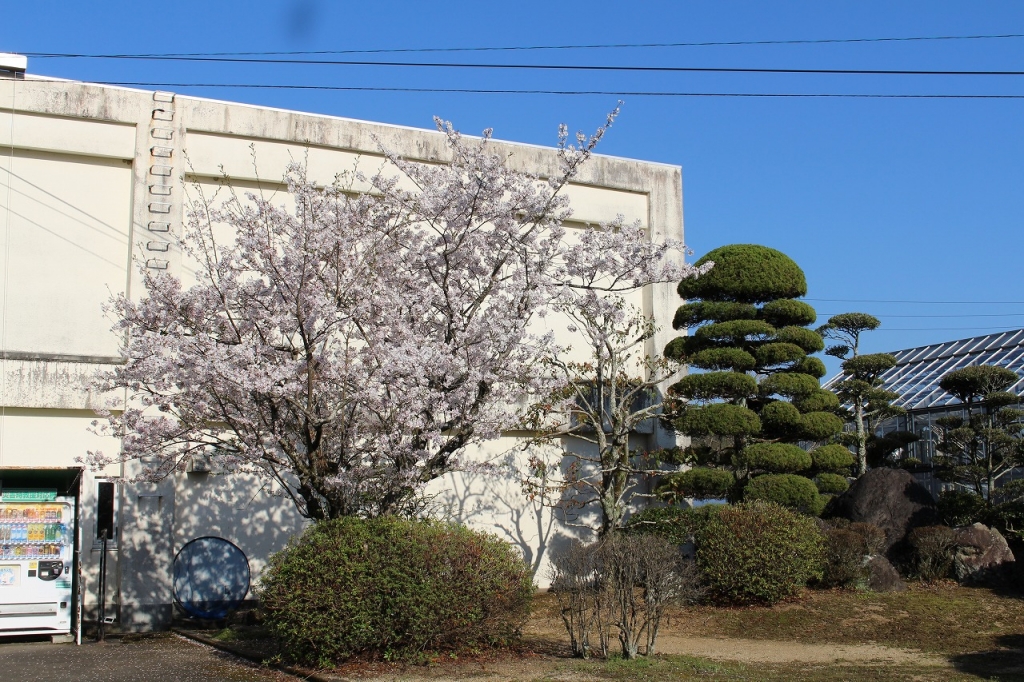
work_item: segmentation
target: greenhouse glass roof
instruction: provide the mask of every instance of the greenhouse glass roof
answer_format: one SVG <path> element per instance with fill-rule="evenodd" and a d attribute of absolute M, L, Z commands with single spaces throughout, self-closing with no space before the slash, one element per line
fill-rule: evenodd
<path fill-rule="evenodd" d="M 1024 395 L 1024 329 L 1020 329 L 897 351 L 893 353 L 897 360 L 897 365 L 881 375 L 886 388 L 902 396 L 894 404 L 909 410 L 928 409 L 958 404 L 959 400 L 939 387 L 939 379 L 949 371 L 975 365 L 994 365 L 1008 368 L 1017 373 L 1020 378 L 1007 390 L 1019 396 Z M 825 388 L 829 388 L 840 379 L 840 374 L 826 381 Z"/>

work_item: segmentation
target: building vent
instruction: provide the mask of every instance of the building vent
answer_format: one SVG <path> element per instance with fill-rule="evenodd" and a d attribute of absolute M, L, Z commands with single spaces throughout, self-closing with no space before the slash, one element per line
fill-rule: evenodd
<path fill-rule="evenodd" d="M 0 77 L 22 77 L 27 69 L 27 56 L 10 53 L 4 53 L 0 52 Z"/>

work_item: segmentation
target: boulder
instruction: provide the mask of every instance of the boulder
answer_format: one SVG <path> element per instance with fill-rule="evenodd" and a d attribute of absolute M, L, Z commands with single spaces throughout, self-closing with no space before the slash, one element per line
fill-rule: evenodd
<path fill-rule="evenodd" d="M 876 468 L 869 471 L 854 482 L 848 490 L 831 501 L 825 512 L 825 516 L 846 518 L 852 522 L 870 523 L 880 527 L 885 533 L 885 545 L 882 551 L 891 559 L 899 559 L 906 549 L 906 535 L 916 527 L 934 525 L 940 522 L 934 498 L 926 488 L 916 481 L 912 474 L 902 469 Z"/>
<path fill-rule="evenodd" d="M 997 529 L 987 527 L 979 522 L 972 525 L 954 528 L 956 547 L 954 558 L 954 568 L 957 579 L 961 584 L 976 586 L 998 586 L 1004 583 L 1009 577 L 1015 558 L 1005 539 Z"/>
<path fill-rule="evenodd" d="M 891 563 L 883 555 L 875 555 L 870 558 L 866 564 L 868 569 L 868 589 L 877 592 L 901 592 L 907 590 L 907 586 Z"/>

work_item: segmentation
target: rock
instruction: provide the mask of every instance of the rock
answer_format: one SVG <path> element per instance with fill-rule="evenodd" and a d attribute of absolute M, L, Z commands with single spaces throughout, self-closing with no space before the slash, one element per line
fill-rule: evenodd
<path fill-rule="evenodd" d="M 979 522 L 969 526 L 954 528 L 956 547 L 954 558 L 954 568 L 957 579 L 961 584 L 976 586 L 997 586 L 1005 582 L 1009 577 L 1015 558 L 1005 539 L 997 529 L 987 527 Z"/>
<path fill-rule="evenodd" d="M 898 559 L 906 550 L 906 535 L 916 527 L 934 525 L 940 522 L 934 498 L 926 488 L 916 481 L 912 474 L 902 469 L 876 468 L 869 471 L 854 482 L 847 491 L 832 500 L 825 512 L 825 516 L 846 518 L 852 522 L 870 523 L 880 527 L 885 533 L 885 545 L 882 551 L 891 559 Z"/>
<path fill-rule="evenodd" d="M 874 555 L 867 561 L 868 575 L 868 586 L 870 590 L 878 592 L 901 592 L 907 590 L 907 586 L 891 563 L 883 555 Z"/>

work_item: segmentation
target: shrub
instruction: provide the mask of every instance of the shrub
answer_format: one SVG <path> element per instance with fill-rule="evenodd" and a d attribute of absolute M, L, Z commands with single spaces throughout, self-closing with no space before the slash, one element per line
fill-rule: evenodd
<path fill-rule="evenodd" d="M 900 459 L 898 463 L 899 467 L 908 471 L 914 472 L 927 470 L 928 467 L 919 458 L 913 457 L 905 457 Z"/>
<path fill-rule="evenodd" d="M 858 534 L 863 540 L 865 544 L 866 553 L 870 555 L 877 555 L 883 553 L 887 545 L 887 539 L 885 530 L 875 524 L 863 522 L 854 522 L 847 525 L 848 529 L 853 532 Z"/>
<path fill-rule="evenodd" d="M 744 490 L 744 499 L 771 502 L 808 514 L 816 515 L 821 512 L 822 505 L 819 499 L 818 490 L 813 481 L 804 477 L 793 474 L 768 474 L 753 478 Z"/>
<path fill-rule="evenodd" d="M 735 475 L 730 470 L 701 467 L 695 467 L 672 476 L 658 490 L 669 499 L 680 497 L 691 497 L 697 499 L 723 499 L 728 497 L 736 483 Z"/>
<path fill-rule="evenodd" d="M 685 559 L 675 543 L 653 535 L 627 533 L 614 535 L 587 546 L 574 540 L 565 549 L 552 553 L 552 590 L 557 596 L 561 618 L 569 634 L 572 655 L 587 658 L 592 652 L 591 636 L 597 634 L 597 649 L 604 657 L 610 654 L 611 628 L 616 627 L 624 658 L 635 658 L 643 642 L 646 654 L 653 654 L 661 620 L 666 607 L 672 604 L 694 600 L 700 592 L 694 562 Z"/>
<path fill-rule="evenodd" d="M 669 541 L 678 546 L 691 541 L 699 528 L 714 514 L 726 506 L 719 504 L 710 504 L 695 508 L 684 508 L 676 506 L 662 507 L 649 507 L 630 517 L 625 527 L 625 532 L 635 534 L 654 535 Z"/>
<path fill-rule="evenodd" d="M 861 583 L 869 578 L 869 571 L 866 561 L 867 556 L 880 554 L 885 549 L 886 539 L 885 531 L 873 524 L 860 522 L 851 523 L 844 518 L 830 519 L 824 529 L 826 538 L 825 549 L 825 563 L 821 585 L 826 586 L 848 587 Z"/>
<path fill-rule="evenodd" d="M 930 581 L 948 576 L 953 562 L 953 553 L 956 546 L 955 535 L 951 528 L 944 526 L 928 526 L 914 529 L 908 536 L 909 543 L 913 550 L 913 556 L 916 573 L 919 578 Z"/>
<path fill-rule="evenodd" d="M 262 578 L 259 594 L 268 627 L 295 661 L 316 665 L 328 665 L 356 655 L 401 659 L 428 650 L 450 650 L 507 643 L 516 638 L 528 615 L 533 588 L 529 570 L 517 551 L 496 537 L 453 524 L 386 518 L 367 520 L 349 517 L 317 523 L 286 549 L 273 556 Z"/>
<path fill-rule="evenodd" d="M 825 548 L 825 562 L 821 584 L 830 587 L 836 586 L 841 587 L 854 585 L 866 579 L 868 573 L 864 559 L 868 553 L 866 543 L 862 536 L 848 527 L 828 527 L 825 532 L 826 537 Z"/>
<path fill-rule="evenodd" d="M 986 513 L 986 504 L 983 498 L 975 493 L 968 491 L 947 490 L 940 493 L 937 504 L 940 516 L 945 523 L 950 526 L 962 526 L 969 525 L 982 520 Z"/>
<path fill-rule="evenodd" d="M 816 448 L 810 454 L 815 468 L 819 471 L 833 473 L 847 473 L 854 462 L 852 453 L 844 446 L 836 444 L 832 444 Z"/>
<path fill-rule="evenodd" d="M 821 473 L 815 478 L 815 482 L 820 493 L 827 494 L 840 494 L 844 492 L 849 488 L 849 484 L 846 478 L 837 474 L 827 473 Z"/>
<path fill-rule="evenodd" d="M 775 603 L 794 594 L 811 579 L 820 579 L 823 562 L 823 536 L 812 519 L 799 515 L 776 504 L 756 501 L 719 509 L 698 529 L 695 537 L 697 565 L 711 595 L 718 600 L 733 603 Z"/>
<path fill-rule="evenodd" d="M 995 505 L 985 516 L 988 523 L 999 530 L 1005 535 L 1019 539 L 1024 528 L 1024 501 L 1018 500 Z"/>
<path fill-rule="evenodd" d="M 787 443 L 772 443 L 764 442 L 751 444 L 742 451 L 741 456 L 744 465 L 753 470 L 761 470 L 776 473 L 787 473 L 809 469 L 812 462 L 811 458 L 806 451 L 795 445 Z M 796 410 L 786 403 L 775 403 L 772 405 L 784 405 L 789 408 Z"/>

